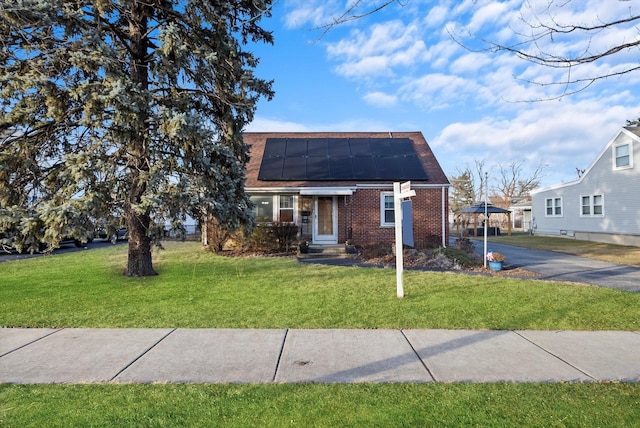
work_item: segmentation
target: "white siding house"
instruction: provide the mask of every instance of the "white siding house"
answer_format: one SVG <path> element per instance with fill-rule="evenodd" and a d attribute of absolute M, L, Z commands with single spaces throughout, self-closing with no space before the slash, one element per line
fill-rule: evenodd
<path fill-rule="evenodd" d="M 623 127 L 618 133 L 604 148 L 600 154 L 578 180 L 531 191 L 532 199 L 533 230 L 535 234 L 549 235 L 564 235 L 584 240 L 640 246 L 640 127 Z"/>

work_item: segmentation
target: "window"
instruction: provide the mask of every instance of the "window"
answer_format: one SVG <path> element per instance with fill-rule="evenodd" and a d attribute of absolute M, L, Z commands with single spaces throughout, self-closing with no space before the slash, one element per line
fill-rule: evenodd
<path fill-rule="evenodd" d="M 584 216 L 590 216 L 591 214 L 591 197 L 589 196 L 582 196 L 581 199 L 581 215 Z"/>
<path fill-rule="evenodd" d="M 594 195 L 593 198 L 593 215 L 602 215 L 604 214 L 603 207 L 603 196 L 601 195 Z"/>
<path fill-rule="evenodd" d="M 613 147 L 614 161 L 614 169 L 621 169 L 628 168 L 632 167 L 632 158 L 631 154 L 632 152 L 632 148 L 631 143 L 625 143 Z"/>
<path fill-rule="evenodd" d="M 394 203 L 394 199 L 393 192 L 381 192 L 381 226 L 393 226 L 395 222 Z"/>
<path fill-rule="evenodd" d="M 545 215 L 548 217 L 562 217 L 562 198 L 558 197 L 556 198 L 546 198 L 546 210 Z"/>
<path fill-rule="evenodd" d="M 282 195 L 278 198 L 280 199 L 279 204 L 279 222 L 294 222 L 294 199 L 293 195 Z"/>
<path fill-rule="evenodd" d="M 581 216 L 604 216 L 604 209 L 603 194 L 588 196 L 581 196 Z"/>
<path fill-rule="evenodd" d="M 250 196 L 250 199 L 254 205 L 254 212 L 256 220 L 259 223 L 269 222 L 273 221 L 273 196 Z"/>

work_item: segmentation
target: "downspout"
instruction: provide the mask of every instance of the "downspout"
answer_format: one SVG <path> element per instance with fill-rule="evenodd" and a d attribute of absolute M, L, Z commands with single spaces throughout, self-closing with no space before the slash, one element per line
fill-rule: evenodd
<path fill-rule="evenodd" d="M 442 199 L 441 205 L 442 209 L 442 247 L 445 248 L 447 247 L 446 232 L 446 226 L 448 222 L 448 219 L 446 215 L 445 204 L 445 186 L 442 186 L 441 190 L 442 196 L 441 195 Z"/>

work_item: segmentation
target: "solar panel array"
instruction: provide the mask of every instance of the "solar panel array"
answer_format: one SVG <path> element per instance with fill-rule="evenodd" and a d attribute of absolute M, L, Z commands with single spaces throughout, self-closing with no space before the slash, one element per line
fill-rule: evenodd
<path fill-rule="evenodd" d="M 258 179 L 268 181 L 344 181 L 357 180 L 361 181 L 376 180 L 427 180 L 427 175 L 410 139 L 406 138 L 267 138 Z"/>

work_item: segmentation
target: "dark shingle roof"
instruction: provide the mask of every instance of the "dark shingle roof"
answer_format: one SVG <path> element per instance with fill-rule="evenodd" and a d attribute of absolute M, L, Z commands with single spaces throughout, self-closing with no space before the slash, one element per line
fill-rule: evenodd
<path fill-rule="evenodd" d="M 410 180 L 417 183 L 437 184 L 448 184 L 448 180 L 423 136 L 420 132 L 400 132 L 391 134 L 384 132 L 317 132 L 291 133 L 276 132 L 272 133 L 244 133 L 244 142 L 250 146 L 250 160 L 247 165 L 246 186 L 251 188 L 268 187 L 302 187 L 351 185 L 364 182 L 389 183 L 396 181 Z"/>

